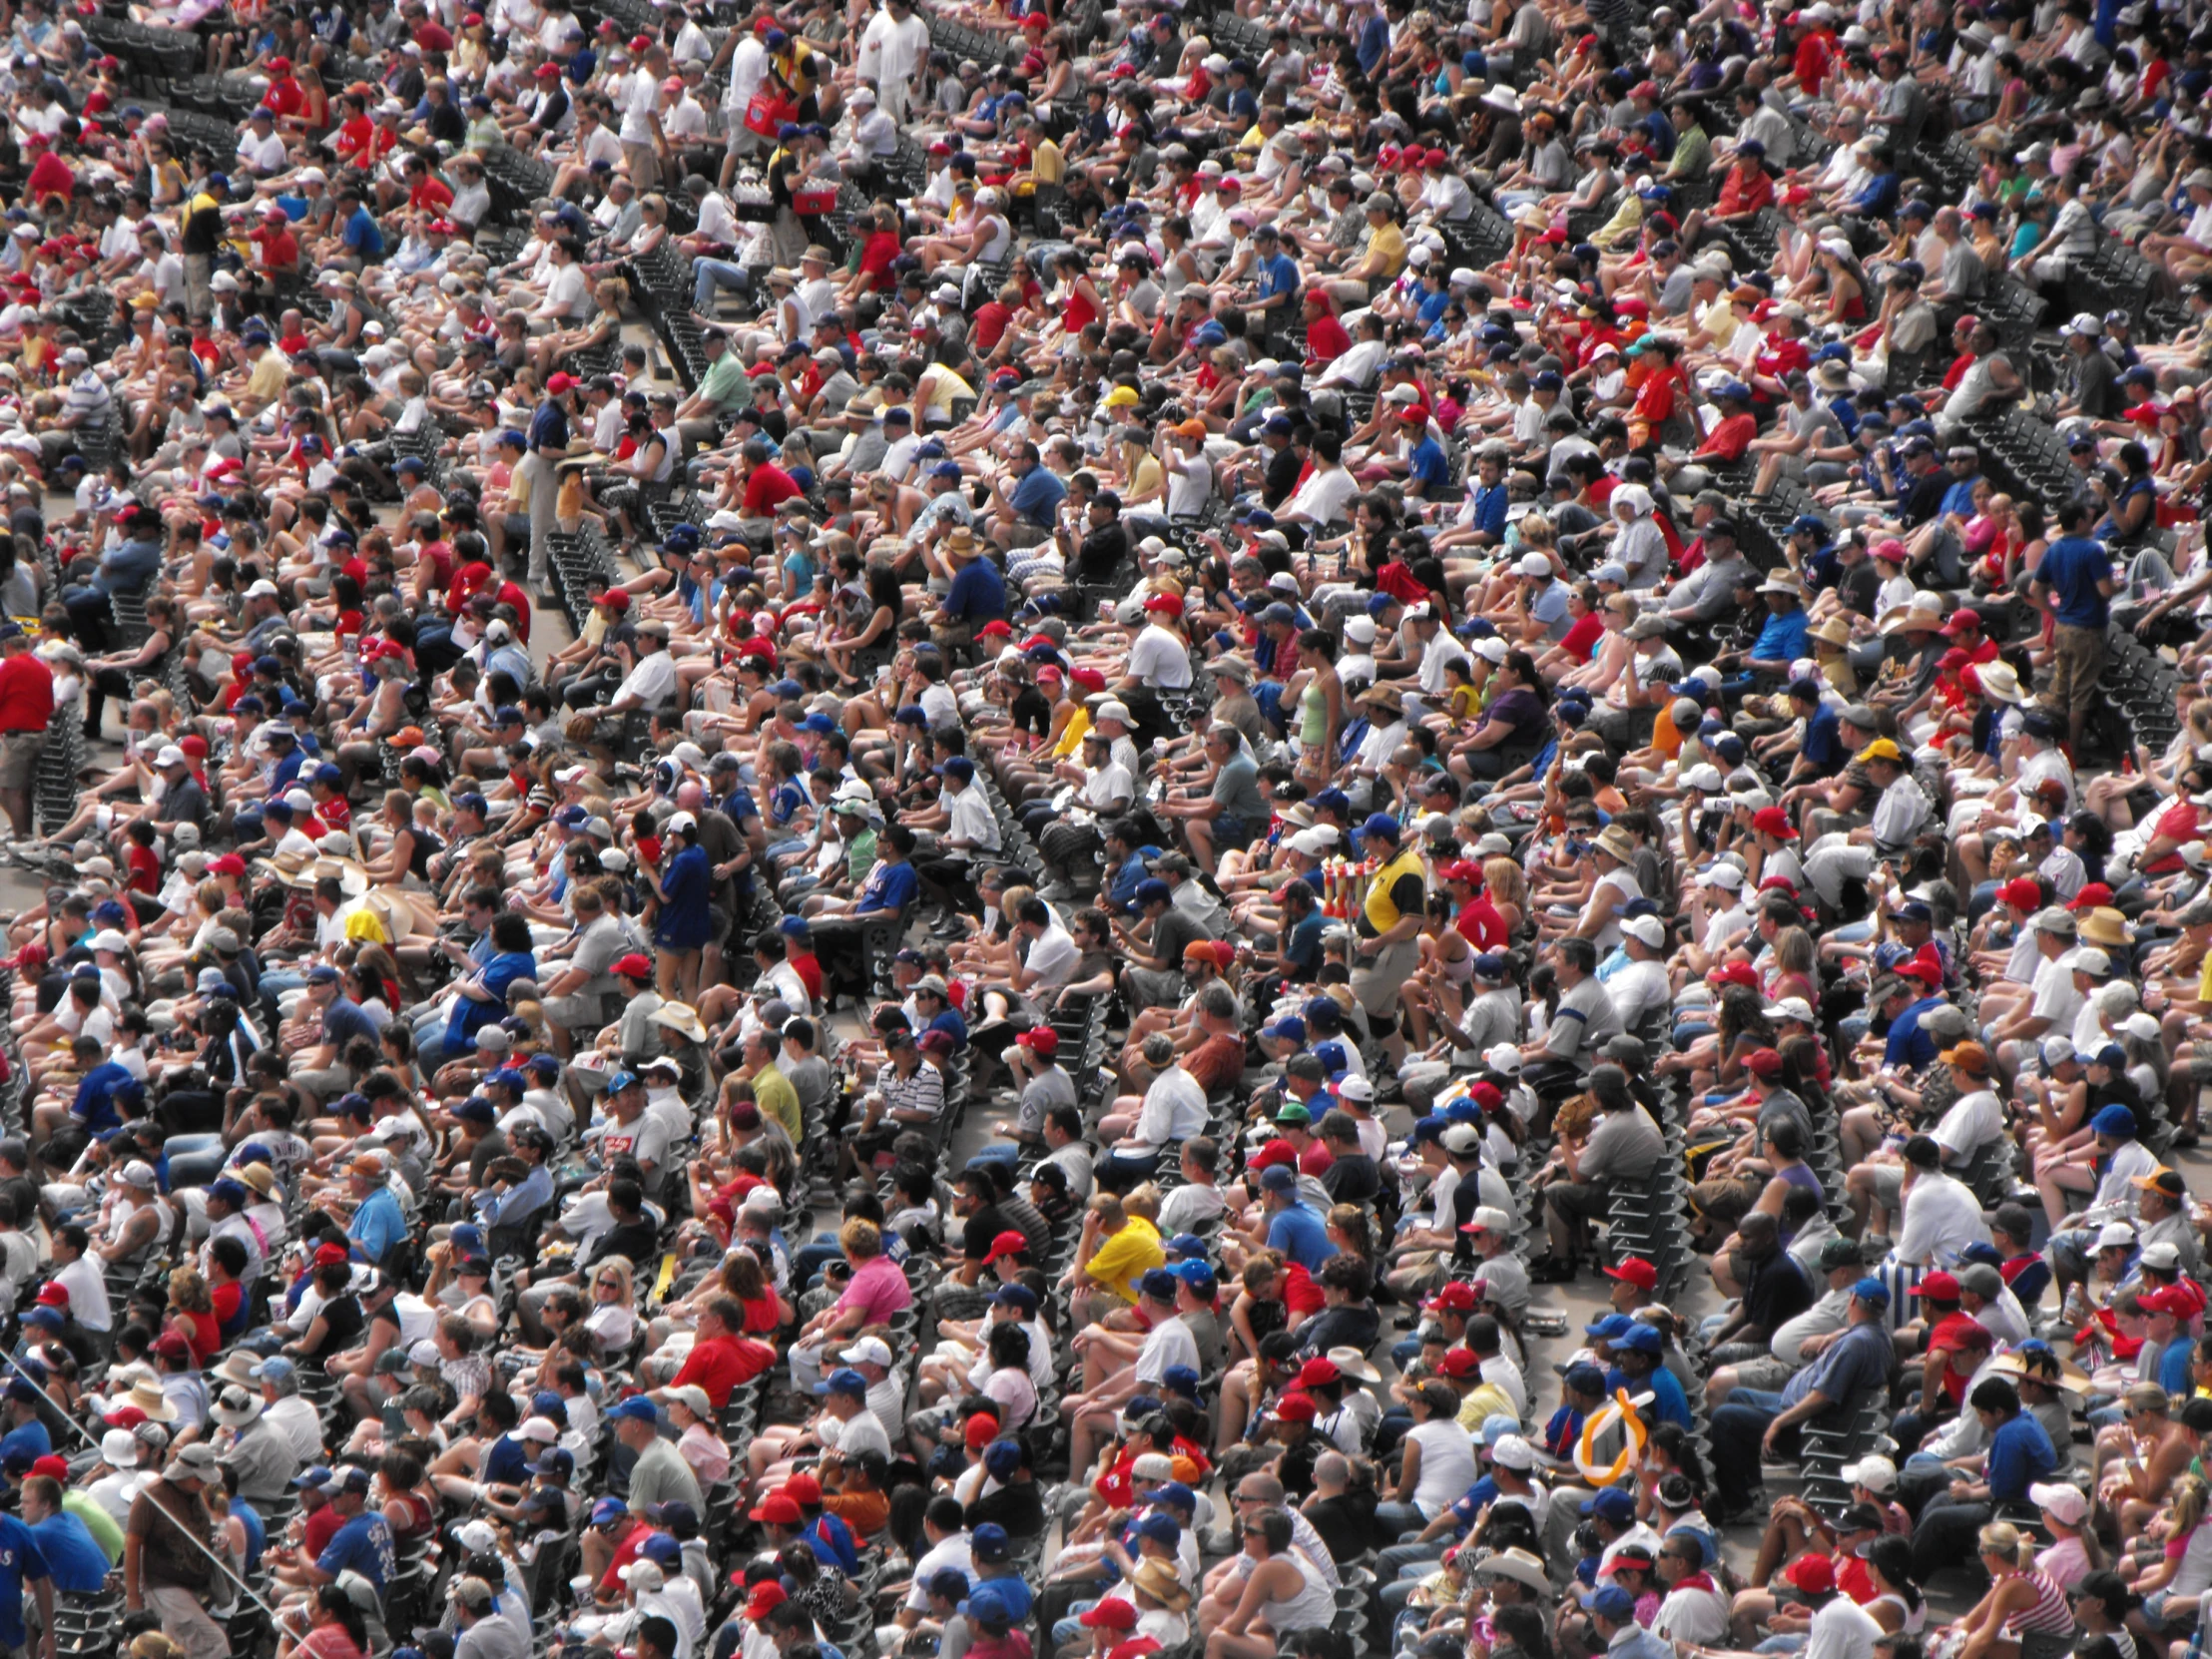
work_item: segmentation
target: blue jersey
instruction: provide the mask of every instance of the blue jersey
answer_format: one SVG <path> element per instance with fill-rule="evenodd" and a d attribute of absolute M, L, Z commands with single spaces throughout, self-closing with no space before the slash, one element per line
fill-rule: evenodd
<path fill-rule="evenodd" d="M 380 1511 L 369 1509 L 348 1520 L 331 1539 L 315 1563 L 319 1571 L 333 1578 L 347 1570 L 355 1571 L 370 1580 L 380 1594 L 396 1569 L 396 1556 L 390 1528 Z"/>
<path fill-rule="evenodd" d="M 22 1616 L 24 1584 L 28 1580 L 48 1580 L 52 1575 L 35 1533 L 19 1519 L 11 1515 L 0 1515 L 0 1644 L 12 1649 L 21 1647 L 27 1639 Z"/>

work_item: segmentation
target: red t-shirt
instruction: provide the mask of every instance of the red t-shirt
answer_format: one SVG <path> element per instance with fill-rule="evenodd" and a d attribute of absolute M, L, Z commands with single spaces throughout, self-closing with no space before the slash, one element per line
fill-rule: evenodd
<path fill-rule="evenodd" d="M 1591 659 L 1603 637 L 1604 627 L 1601 617 L 1594 611 L 1577 620 L 1560 642 L 1560 648 L 1586 664 Z"/>
<path fill-rule="evenodd" d="M 719 1338 L 696 1342 L 671 1386 L 694 1384 L 701 1386 L 716 1409 L 721 1411 L 735 1387 L 762 1375 L 775 1362 L 776 1354 L 768 1345 L 746 1338 Z"/>
<path fill-rule="evenodd" d="M 871 235 L 863 247 L 859 265 L 860 272 L 873 279 L 872 284 L 876 290 L 887 290 L 893 285 L 890 274 L 892 266 L 902 251 L 902 244 L 896 234 L 880 231 Z"/>
<path fill-rule="evenodd" d="M 41 154 L 30 173 L 26 189 L 27 196 L 36 203 L 56 194 L 66 199 L 70 197 L 75 181 L 75 173 L 66 162 L 50 150 Z"/>
<path fill-rule="evenodd" d="M 811 999 L 818 1003 L 822 1001 L 825 983 L 819 957 L 811 951 L 803 954 L 789 954 L 786 961 L 798 974 L 808 989 Z"/>
<path fill-rule="evenodd" d="M 768 517 L 785 500 L 802 493 L 794 480 L 778 466 L 772 463 L 755 468 L 748 477 L 742 505 L 742 516 L 750 518 Z"/>
<path fill-rule="evenodd" d="M 287 74 L 282 77 L 272 81 L 262 95 L 261 103 L 280 119 L 300 112 L 304 105 L 303 88 Z"/>
<path fill-rule="evenodd" d="M 1315 363 L 1327 363 L 1350 349 L 1351 340 L 1340 319 L 1332 315 L 1325 315 L 1314 318 L 1307 326 L 1307 357 Z"/>
<path fill-rule="evenodd" d="M 219 1327 L 228 1325 L 238 1315 L 244 1300 L 244 1286 L 237 1281 L 212 1287 L 211 1298 Z"/>
<path fill-rule="evenodd" d="M 1733 461 L 1741 457 L 1758 430 L 1756 417 L 1747 412 L 1730 416 L 1718 422 L 1708 435 L 1701 452 Z"/>
<path fill-rule="evenodd" d="M 0 733 L 44 731 L 52 721 L 55 707 L 52 672 L 42 660 L 26 653 L 0 662 Z"/>
<path fill-rule="evenodd" d="M 416 210 L 442 213 L 453 201 L 453 192 L 434 176 L 426 176 L 409 190 L 409 207 Z"/>
<path fill-rule="evenodd" d="M 2153 828 L 2152 838 L 2165 838 L 2184 843 L 2195 838 L 2199 810 L 2193 802 L 2185 798 L 2178 801 L 2158 816 Z M 2145 874 L 2165 874 L 2182 868 L 2182 861 L 2177 852 L 2170 852 L 2162 858 L 2142 866 Z"/>
<path fill-rule="evenodd" d="M 523 590 L 511 580 L 503 580 L 494 593 L 495 602 L 513 606 L 518 614 L 513 626 L 517 639 L 526 646 L 529 641 L 531 620 L 531 605 Z"/>
<path fill-rule="evenodd" d="M 344 1519 L 329 1504 L 325 1503 L 306 1516 L 303 1529 L 303 1548 L 307 1559 L 318 1559 L 332 1538 L 344 1523 Z"/>
<path fill-rule="evenodd" d="M 125 859 L 128 872 L 127 889 L 151 894 L 159 892 L 162 867 L 160 856 L 150 847 L 132 843 L 126 848 Z"/>

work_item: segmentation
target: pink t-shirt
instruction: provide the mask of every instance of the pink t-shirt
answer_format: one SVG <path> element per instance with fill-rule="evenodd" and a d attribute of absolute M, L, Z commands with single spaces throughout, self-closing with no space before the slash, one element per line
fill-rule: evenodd
<path fill-rule="evenodd" d="M 912 1304 L 912 1293 L 900 1268 L 886 1257 L 876 1256 L 856 1269 L 836 1305 L 840 1311 L 862 1309 L 866 1325 L 883 1323 Z"/>

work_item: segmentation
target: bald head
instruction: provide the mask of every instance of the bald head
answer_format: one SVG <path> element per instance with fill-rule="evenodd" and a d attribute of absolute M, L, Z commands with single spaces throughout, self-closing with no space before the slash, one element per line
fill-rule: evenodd
<path fill-rule="evenodd" d="M 706 799 L 703 786 L 695 780 L 688 780 L 678 787 L 675 798 L 678 810 L 696 815 L 703 809 Z"/>

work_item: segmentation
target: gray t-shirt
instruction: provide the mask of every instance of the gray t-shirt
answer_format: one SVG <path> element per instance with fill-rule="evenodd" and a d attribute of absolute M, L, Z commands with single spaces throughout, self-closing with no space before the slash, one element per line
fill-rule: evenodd
<path fill-rule="evenodd" d="M 1563 1059 L 1598 1048 L 1611 1037 L 1621 1034 L 1622 1028 L 1608 992 L 1600 981 L 1590 975 L 1562 993 L 1547 1033 L 1546 1052 Z"/>
<path fill-rule="evenodd" d="M 1248 753 L 1239 753 L 1224 764 L 1218 773 L 1211 792 L 1212 799 L 1222 804 L 1225 815 L 1238 818 L 1248 832 L 1256 832 L 1267 826 L 1271 815 L 1257 783 L 1257 764 Z"/>
<path fill-rule="evenodd" d="M 1600 1113 L 1576 1166 L 1582 1181 L 1638 1181 L 1646 1178 L 1665 1150 L 1664 1137 L 1640 1104 L 1624 1111 Z"/>
<path fill-rule="evenodd" d="M 619 992 L 622 987 L 610 970 L 611 964 L 623 954 L 626 936 L 620 920 L 614 916 L 603 914 L 583 930 L 571 960 L 571 966 L 590 972 L 592 977 L 582 988 L 581 994 L 602 996 Z"/>

